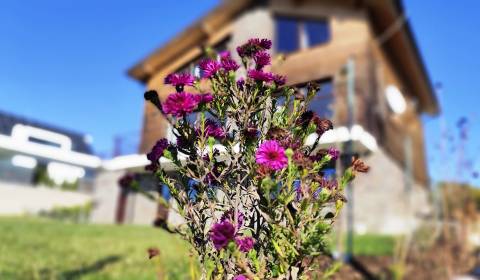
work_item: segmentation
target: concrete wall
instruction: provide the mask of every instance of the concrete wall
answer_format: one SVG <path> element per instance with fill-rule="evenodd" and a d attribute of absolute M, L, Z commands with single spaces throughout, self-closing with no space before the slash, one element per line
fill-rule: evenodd
<path fill-rule="evenodd" d="M 91 222 L 96 223 L 106 223 L 110 224 L 115 223 L 115 219 L 117 208 L 118 198 L 120 194 L 120 189 L 118 185 L 118 179 L 125 174 L 125 170 L 119 171 L 100 171 L 95 181 L 95 187 L 92 195 L 94 204 L 94 208 L 91 214 Z M 143 195 L 131 193 L 128 196 L 125 208 L 125 212 L 124 223 L 133 224 L 151 224 L 156 217 L 157 205 L 156 203 L 144 197 Z"/>
<path fill-rule="evenodd" d="M 353 205 L 354 209 L 355 227 L 358 232 L 371 232 L 389 234 L 395 234 L 404 233 L 410 231 L 416 227 L 424 216 L 430 214 L 432 210 L 428 195 L 428 190 L 426 187 L 414 182 L 409 193 L 406 189 L 405 178 L 402 168 L 386 154 L 384 150 L 380 149 L 370 155 L 362 158 L 371 168 L 368 174 L 359 174 L 353 183 L 354 197 Z M 344 209 L 342 214 L 345 214 L 346 209 Z"/>
<path fill-rule="evenodd" d="M 97 177 L 95 180 L 95 185 L 94 190 L 92 195 L 94 204 L 91 215 L 91 221 L 94 223 L 115 223 L 115 216 L 117 207 L 117 203 L 120 192 L 119 188 L 118 183 L 119 178 L 124 175 L 125 171 L 115 171 L 113 172 L 98 172 Z"/>

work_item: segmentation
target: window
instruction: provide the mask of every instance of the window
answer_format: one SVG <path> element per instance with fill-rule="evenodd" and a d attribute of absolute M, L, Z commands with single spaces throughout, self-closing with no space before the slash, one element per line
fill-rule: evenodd
<path fill-rule="evenodd" d="M 333 94 L 333 84 L 332 79 L 328 78 L 323 80 L 317 81 L 320 87 L 315 96 L 309 105 L 309 109 L 313 111 L 323 118 L 327 118 L 331 119 L 333 116 L 333 103 L 334 99 Z M 307 85 L 300 85 L 299 88 L 306 96 L 307 92 Z"/>
<path fill-rule="evenodd" d="M 42 139 L 35 137 L 28 137 L 28 142 L 31 142 L 44 145 L 49 146 L 60 148 L 61 148 L 61 145 L 57 143 Z"/>
<path fill-rule="evenodd" d="M 325 43 L 330 40 L 330 32 L 327 20 L 320 20 L 304 19 L 282 16 L 278 16 L 275 18 L 276 30 L 276 47 L 277 51 L 287 53 Z"/>

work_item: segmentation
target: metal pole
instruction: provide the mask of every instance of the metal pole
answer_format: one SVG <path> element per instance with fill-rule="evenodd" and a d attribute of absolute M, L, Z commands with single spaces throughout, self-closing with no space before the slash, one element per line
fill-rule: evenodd
<path fill-rule="evenodd" d="M 355 62 L 353 58 L 350 58 L 347 63 L 346 67 L 347 81 L 347 108 L 348 126 L 350 132 L 355 122 Z M 347 250 L 346 257 L 347 261 L 351 259 L 353 255 L 354 241 L 354 198 L 352 185 L 353 184 L 349 183 L 346 188 L 347 204 L 347 245 L 346 243 Z M 344 145 L 344 165 L 343 163 L 345 169 L 349 167 L 351 163 L 351 159 L 354 153 L 353 148 L 353 143 L 350 138 Z"/>
<path fill-rule="evenodd" d="M 407 199 L 409 199 L 413 184 L 413 157 L 412 140 L 410 134 L 406 134 L 404 141 L 404 146 L 405 166 L 404 175 L 405 191 Z M 406 132 L 409 133 L 409 131 Z"/>

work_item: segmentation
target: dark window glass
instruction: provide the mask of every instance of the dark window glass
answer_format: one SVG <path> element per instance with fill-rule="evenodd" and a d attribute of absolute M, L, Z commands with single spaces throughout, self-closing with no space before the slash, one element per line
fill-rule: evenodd
<path fill-rule="evenodd" d="M 49 146 L 57 147 L 60 148 L 61 146 L 60 144 L 56 143 L 41 139 L 33 137 L 29 137 L 28 140 L 30 142 L 32 142 Z"/>
<path fill-rule="evenodd" d="M 313 46 L 325 43 L 325 42 L 329 41 L 330 37 L 330 32 L 329 30 L 327 21 L 321 20 L 317 20 L 319 21 L 305 21 L 304 26 L 306 35 L 308 39 L 308 46 Z"/>
<path fill-rule="evenodd" d="M 276 48 L 278 52 L 283 52 L 288 53 L 297 50 L 299 47 L 299 35 L 298 22 L 296 19 L 278 16 L 276 19 Z"/>
<path fill-rule="evenodd" d="M 320 82 L 320 88 L 316 95 L 309 105 L 311 110 L 317 113 L 320 117 L 325 118 L 331 118 L 333 115 L 333 85 L 332 80 L 328 80 Z"/>
<path fill-rule="evenodd" d="M 295 51 L 302 48 L 306 48 L 324 43 L 330 40 L 330 33 L 328 21 L 324 20 L 312 20 L 281 16 L 277 16 L 275 19 L 276 29 L 276 51 L 283 53 L 287 53 Z"/>

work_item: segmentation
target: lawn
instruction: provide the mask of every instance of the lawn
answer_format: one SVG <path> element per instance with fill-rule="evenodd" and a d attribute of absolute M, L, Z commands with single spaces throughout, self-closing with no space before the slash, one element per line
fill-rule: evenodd
<path fill-rule="evenodd" d="M 359 235 L 354 237 L 354 255 L 369 256 L 392 256 L 394 252 L 395 244 L 395 239 L 393 236 L 383 235 L 366 234 L 364 235 Z"/>
<path fill-rule="evenodd" d="M 158 229 L 146 226 L 122 226 L 73 224 L 38 218 L 0 218 L 0 279 L 100 279 L 104 280 L 113 279 L 156 279 L 156 274 L 159 266 L 156 262 L 161 261 L 169 280 L 178 279 L 189 279 L 189 267 L 188 246 L 179 237 Z M 394 238 L 387 236 L 364 235 L 355 237 L 355 254 L 360 255 L 376 256 L 393 254 Z M 149 261 L 146 250 L 151 247 L 157 247 L 161 250 L 162 258 Z"/>
<path fill-rule="evenodd" d="M 0 279 L 106 279 L 155 279 L 158 266 L 147 258 L 147 248 L 154 246 L 161 250 L 163 265 L 169 275 L 169 279 L 188 279 L 188 247 L 181 239 L 164 231 L 150 227 L 68 224 L 44 219 L 32 218 L 0 218 Z"/>

